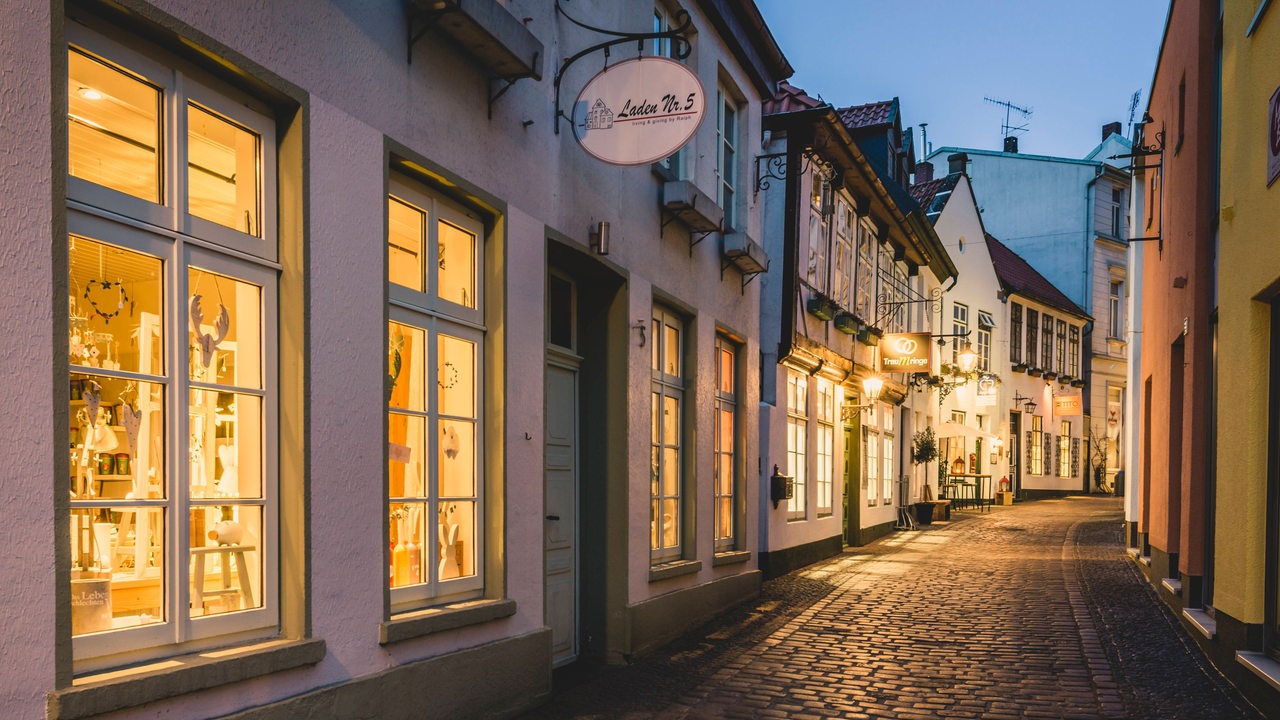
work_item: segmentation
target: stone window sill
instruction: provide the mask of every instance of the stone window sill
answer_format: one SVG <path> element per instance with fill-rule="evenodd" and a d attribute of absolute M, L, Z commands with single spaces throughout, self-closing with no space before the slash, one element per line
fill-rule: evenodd
<path fill-rule="evenodd" d="M 1200 609 L 1184 609 L 1182 614 L 1196 629 L 1196 630 L 1206 638 L 1212 640 L 1216 634 L 1216 620 L 1207 613 Z"/>
<path fill-rule="evenodd" d="M 1273 660 L 1264 653 L 1239 651 L 1236 654 L 1236 660 L 1264 681 L 1275 691 L 1280 691 L 1280 663 Z"/>
<path fill-rule="evenodd" d="M 52 692 L 49 697 L 47 717 L 51 720 L 71 720 L 95 716 L 291 669 L 319 663 L 325 656 L 324 640 L 277 640 L 180 656 L 119 670 L 107 671 L 77 678 L 72 687 Z"/>
<path fill-rule="evenodd" d="M 509 599 L 482 599 L 451 604 L 398 615 L 380 625 L 379 643 L 384 645 L 445 631 L 453 630 L 512 616 L 516 613 L 516 602 Z"/>
<path fill-rule="evenodd" d="M 724 551 L 715 554 L 712 560 L 712 566 L 715 567 L 746 563 L 750 560 L 752 553 L 749 551 Z"/>
<path fill-rule="evenodd" d="M 694 560 L 678 560 L 657 565 L 651 567 L 649 573 L 649 581 L 653 582 L 701 572 L 703 562 Z"/>

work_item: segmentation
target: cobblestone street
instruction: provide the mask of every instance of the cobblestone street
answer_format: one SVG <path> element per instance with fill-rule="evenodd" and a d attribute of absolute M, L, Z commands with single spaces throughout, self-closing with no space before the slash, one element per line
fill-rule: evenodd
<path fill-rule="evenodd" d="M 557 675 L 554 697 L 526 718 L 899 718 L 909 720 L 935 718 L 1132 718 L 1169 720 L 1252 719 L 1261 716 L 1213 669 L 1142 578 L 1122 547 L 1122 512 L 1118 498 L 1084 497 L 1022 503 L 981 514 L 967 511 L 923 531 L 899 533 L 766 583 L 758 600 L 628 667 L 573 669 Z"/>

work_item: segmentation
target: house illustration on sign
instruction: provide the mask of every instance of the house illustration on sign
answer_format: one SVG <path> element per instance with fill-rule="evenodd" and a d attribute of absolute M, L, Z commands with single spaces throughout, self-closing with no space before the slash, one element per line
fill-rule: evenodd
<path fill-rule="evenodd" d="M 614 113 L 605 105 L 602 99 L 597 99 L 588 113 L 587 117 L 586 126 L 587 130 L 599 130 L 610 129 L 613 124 Z"/>

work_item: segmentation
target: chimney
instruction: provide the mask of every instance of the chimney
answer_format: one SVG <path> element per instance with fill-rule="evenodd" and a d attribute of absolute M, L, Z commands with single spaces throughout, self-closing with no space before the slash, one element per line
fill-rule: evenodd
<path fill-rule="evenodd" d="M 1111 134 L 1120 134 L 1122 131 L 1122 123 L 1115 121 L 1102 126 L 1102 140 L 1106 140 Z"/>
<path fill-rule="evenodd" d="M 933 163 L 926 161 L 917 161 L 915 168 L 915 180 L 914 184 L 919 184 L 931 181 L 933 178 Z"/>
<path fill-rule="evenodd" d="M 967 153 L 955 153 L 948 156 L 949 173 L 953 174 L 965 172 L 968 159 Z"/>
<path fill-rule="evenodd" d="M 1018 153 L 1018 140 L 1016 136 L 1009 136 L 1004 139 L 1004 152 L 1009 153 Z"/>

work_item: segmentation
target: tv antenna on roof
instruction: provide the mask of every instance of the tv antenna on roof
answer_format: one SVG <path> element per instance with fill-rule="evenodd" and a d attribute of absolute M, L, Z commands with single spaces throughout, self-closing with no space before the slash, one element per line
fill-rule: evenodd
<path fill-rule="evenodd" d="M 1010 122 L 1011 112 L 1019 112 L 1024 120 L 1029 120 L 1033 112 L 1032 108 L 1024 108 L 1007 101 L 994 99 L 988 96 L 984 96 L 984 100 L 988 102 L 1005 108 L 1005 120 L 1001 127 L 1002 133 L 1002 138 L 1012 137 L 1014 133 L 1029 131 L 1027 122 L 1017 126 L 1012 126 Z"/>
<path fill-rule="evenodd" d="M 1131 129 L 1133 127 L 1135 115 L 1141 98 L 1142 88 L 1136 90 L 1131 97 L 1129 105 L 1128 122 Z"/>

